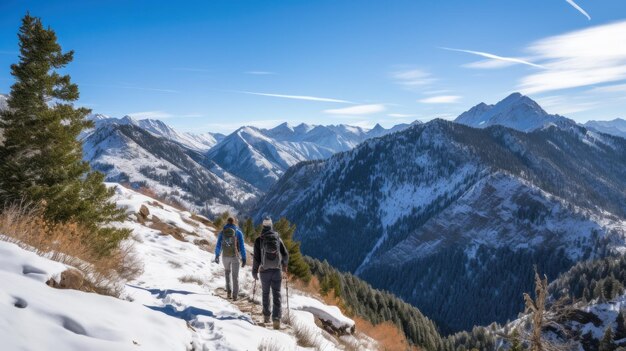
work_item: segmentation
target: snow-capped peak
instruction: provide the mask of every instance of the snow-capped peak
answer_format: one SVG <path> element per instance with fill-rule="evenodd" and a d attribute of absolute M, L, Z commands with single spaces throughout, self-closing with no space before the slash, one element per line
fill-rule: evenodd
<path fill-rule="evenodd" d="M 575 125 L 573 121 L 561 116 L 548 114 L 539 104 L 527 96 L 517 93 L 513 93 L 494 105 L 489 105 L 481 103 L 473 107 L 469 110 L 458 116 L 455 122 L 479 128 L 485 128 L 494 125 L 500 125 L 526 132 L 542 128 L 548 125 L 553 124 L 558 126 Z"/>

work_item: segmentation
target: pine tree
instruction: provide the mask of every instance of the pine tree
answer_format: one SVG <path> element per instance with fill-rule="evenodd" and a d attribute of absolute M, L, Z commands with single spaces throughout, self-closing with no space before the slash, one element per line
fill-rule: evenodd
<path fill-rule="evenodd" d="M 251 242 L 255 239 L 256 233 L 254 225 L 251 217 L 248 217 L 245 222 L 242 229 L 246 240 L 250 241 Z"/>
<path fill-rule="evenodd" d="M 616 318 L 616 325 L 615 338 L 616 340 L 620 340 L 624 338 L 626 338 L 626 320 L 624 316 L 624 310 L 621 310 L 618 314 Z"/>
<path fill-rule="evenodd" d="M 10 66 L 14 81 L 7 102 L 9 108 L 0 114 L 0 127 L 4 133 L 4 144 L 0 146 L 0 204 L 8 204 L 23 201 L 40 206 L 46 219 L 55 222 L 74 222 L 86 228 L 92 235 L 90 241 L 99 254 L 107 254 L 122 239 L 128 236 L 129 230 L 103 228 L 109 223 L 123 219 L 126 215 L 109 201 L 115 190 L 105 188 L 102 175 L 90 171 L 89 164 L 82 160 L 82 145 L 78 138 L 80 132 L 93 125 L 85 118 L 91 111 L 85 108 L 74 108 L 73 104 L 79 97 L 78 86 L 70 82 L 70 75 L 62 75 L 57 72 L 73 60 L 73 51 L 63 53 L 54 31 L 43 26 L 40 19 L 27 14 L 23 19 L 18 35 L 20 49 L 19 62 Z"/>
<path fill-rule="evenodd" d="M 612 330 L 610 326 L 606 329 L 606 330 L 601 340 L 600 341 L 598 349 L 600 351 L 614 351 L 616 347 L 614 343 L 614 339 Z"/>
<path fill-rule="evenodd" d="M 296 226 L 291 224 L 287 219 L 281 218 L 280 220 L 274 223 L 274 230 L 279 233 L 281 238 L 284 243 L 289 254 L 288 270 L 290 274 L 292 274 L 304 281 L 309 282 L 311 278 L 311 273 L 309 265 L 307 264 L 302 255 L 300 249 L 300 243 L 293 240 L 293 235 L 296 229 Z"/>
<path fill-rule="evenodd" d="M 511 336 L 511 346 L 509 350 L 510 351 L 522 351 L 525 349 L 520 341 L 520 339 L 519 334 L 517 330 L 514 330 Z"/>

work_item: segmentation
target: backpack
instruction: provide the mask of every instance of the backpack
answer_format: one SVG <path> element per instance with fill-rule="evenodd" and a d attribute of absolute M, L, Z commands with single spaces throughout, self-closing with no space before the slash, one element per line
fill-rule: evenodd
<path fill-rule="evenodd" d="M 230 257 L 235 257 L 238 251 L 236 233 L 235 229 L 231 227 L 225 227 L 222 232 L 222 250 L 223 256 Z"/>
<path fill-rule="evenodd" d="M 281 261 L 282 259 L 280 251 L 280 239 L 278 234 L 274 232 L 269 232 L 271 233 L 264 234 L 261 239 L 261 270 L 277 269 L 281 269 Z"/>

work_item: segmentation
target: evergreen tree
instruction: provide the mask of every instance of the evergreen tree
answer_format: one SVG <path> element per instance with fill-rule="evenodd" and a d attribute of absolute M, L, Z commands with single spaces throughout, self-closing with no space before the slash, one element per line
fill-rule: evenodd
<path fill-rule="evenodd" d="M 626 338 L 626 321 L 624 315 L 624 310 L 621 310 L 618 314 L 616 318 L 616 324 L 615 339 L 618 340 L 625 338 Z"/>
<path fill-rule="evenodd" d="M 599 351 L 614 351 L 616 347 L 614 343 L 614 339 L 612 330 L 610 326 L 606 329 L 606 330 L 601 340 L 600 341 L 598 348 Z"/>
<path fill-rule="evenodd" d="M 70 75 L 62 75 L 57 72 L 73 60 L 73 51 L 63 53 L 54 31 L 43 26 L 40 19 L 27 14 L 23 19 L 18 35 L 20 51 L 19 62 L 11 66 L 11 73 L 15 79 L 7 101 L 8 108 L 0 114 L 0 126 L 4 134 L 4 144 L 0 146 L 0 204 L 8 204 L 24 201 L 40 206 L 45 217 L 52 222 L 74 222 L 86 228 L 92 235 L 90 242 L 99 254 L 107 254 L 122 239 L 128 236 L 129 230 L 105 228 L 107 224 L 124 218 L 125 214 L 109 201 L 115 190 L 105 188 L 102 175 L 90 171 L 89 165 L 82 160 L 82 145 L 78 138 L 80 132 L 93 125 L 85 118 L 91 111 L 85 108 L 74 108 L 73 104 L 79 97 L 78 86 L 70 82 Z"/>
<path fill-rule="evenodd" d="M 296 226 L 291 224 L 287 219 L 281 218 L 280 220 L 274 223 L 274 230 L 279 233 L 281 238 L 284 243 L 289 255 L 288 269 L 289 273 L 294 275 L 304 281 L 309 282 L 311 278 L 311 272 L 309 266 L 302 256 L 300 249 L 300 243 L 293 240 L 293 235 L 296 229 Z"/>
<path fill-rule="evenodd" d="M 255 228 L 251 217 L 248 217 L 245 222 L 242 229 L 245 239 L 251 242 L 255 240 L 256 234 Z"/>
<path fill-rule="evenodd" d="M 509 350 L 510 351 L 522 351 L 525 349 L 520 341 L 520 339 L 519 334 L 517 330 L 514 330 L 511 337 L 511 346 Z"/>

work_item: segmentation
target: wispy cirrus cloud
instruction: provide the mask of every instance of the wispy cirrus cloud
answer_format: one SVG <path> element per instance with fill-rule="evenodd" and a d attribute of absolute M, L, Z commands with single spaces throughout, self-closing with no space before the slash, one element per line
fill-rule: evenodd
<path fill-rule="evenodd" d="M 501 56 L 485 52 L 471 50 L 459 49 L 445 47 L 441 47 L 441 49 L 451 51 L 466 53 L 483 57 L 489 59 L 488 61 L 481 61 L 477 63 L 472 63 L 468 65 L 473 68 L 499 68 L 505 66 L 516 64 L 521 64 L 531 66 L 537 68 L 545 68 L 544 66 L 519 58 Z"/>
<path fill-rule="evenodd" d="M 253 92 L 247 91 L 236 91 L 239 93 L 261 96 L 289 99 L 301 100 L 323 102 L 329 102 L 340 103 L 353 104 L 354 102 L 339 99 L 313 96 L 299 95 L 276 94 L 272 93 Z"/>
<path fill-rule="evenodd" d="M 609 85 L 597 87 L 595 87 L 589 90 L 589 92 L 596 93 L 617 93 L 626 92 L 626 84 L 617 84 L 613 85 Z"/>
<path fill-rule="evenodd" d="M 527 94 L 537 93 L 595 85 L 626 80 L 626 46 L 623 41 L 626 36 L 626 21 L 621 21 L 588 28 L 542 39 L 531 44 L 527 49 L 533 56 L 538 58 L 547 69 L 543 71 L 523 77 L 519 84 L 518 89 Z"/>
<path fill-rule="evenodd" d="M 537 99 L 538 103 L 544 108 L 552 113 L 555 113 L 565 115 L 586 111 L 596 108 L 600 103 L 596 101 L 584 101 L 579 98 L 577 98 L 570 96 L 557 95 L 555 96 L 550 96 Z"/>
<path fill-rule="evenodd" d="M 385 111 L 385 105 L 381 104 L 367 104 L 365 105 L 359 105 L 336 109 L 328 109 L 323 111 L 324 113 L 338 115 L 365 115 L 372 114 L 380 112 Z"/>
<path fill-rule="evenodd" d="M 254 75 L 275 75 L 276 73 L 277 72 L 265 71 L 246 71 L 245 74 Z"/>
<path fill-rule="evenodd" d="M 180 118 L 194 118 L 203 117 L 203 114 L 174 114 L 163 111 L 157 110 L 152 111 L 145 111 L 129 113 L 127 115 L 133 118 L 138 119 L 159 119 Z"/>
<path fill-rule="evenodd" d="M 453 95 L 441 95 L 437 96 L 434 96 L 418 100 L 418 102 L 428 104 L 445 104 L 456 103 L 462 98 L 461 96 Z"/>
<path fill-rule="evenodd" d="M 428 72 L 424 70 L 420 69 L 406 69 L 404 70 L 398 70 L 391 73 L 391 78 L 398 84 L 402 85 L 406 87 L 413 87 L 426 86 L 431 84 L 437 80 L 437 79 Z"/>
<path fill-rule="evenodd" d="M 592 20 L 591 19 L 590 15 L 573 0 L 565 0 L 565 1 L 577 10 L 586 17 L 587 17 L 588 20 Z"/>

